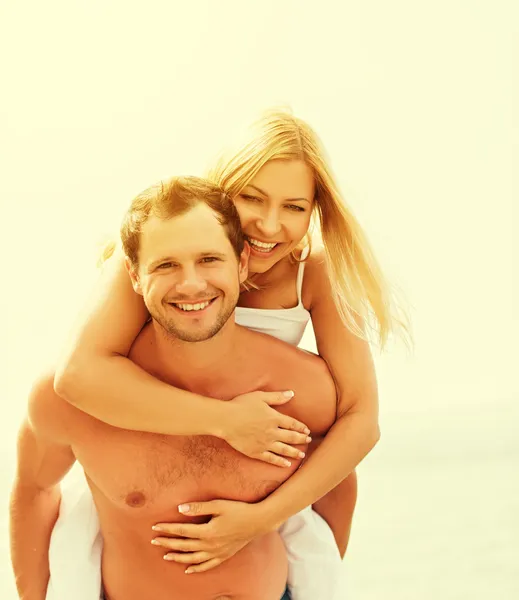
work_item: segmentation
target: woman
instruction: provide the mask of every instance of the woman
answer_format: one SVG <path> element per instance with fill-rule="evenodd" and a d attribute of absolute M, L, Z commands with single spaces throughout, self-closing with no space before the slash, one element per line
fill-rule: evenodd
<path fill-rule="evenodd" d="M 290 560 L 289 586 L 293 599 L 316 597 L 311 582 L 334 580 L 330 570 L 319 580 L 316 550 L 320 539 L 322 556 L 334 562 L 332 531 L 341 555 L 345 555 L 356 497 L 355 468 L 379 439 L 377 385 L 366 330 L 373 320 L 383 346 L 391 330 L 404 324 L 393 316 L 391 294 L 360 227 L 341 199 L 316 136 L 307 124 L 282 111 L 269 112 L 255 124 L 250 138 L 229 160 L 221 160 L 210 176 L 234 199 L 251 252 L 249 286 L 242 292 L 236 314 L 236 322 L 298 344 L 311 317 L 319 353 L 327 363 L 338 387 L 337 421 L 300 470 L 263 502 L 272 518 L 260 524 L 254 520 L 254 507 L 223 501 L 191 504 L 185 513 L 215 515 L 210 549 L 198 524 L 191 527 L 190 552 L 182 552 L 184 540 L 168 537 L 176 534 L 175 525 L 161 524 L 157 541 L 167 549 L 168 559 L 187 564 L 191 573 L 215 567 L 259 533 L 286 523 L 284 537 Z M 124 358 L 148 316 L 140 296 L 133 292 L 119 253 L 110 260 L 99 294 L 56 377 L 55 390 L 70 403 L 101 420 L 118 427 L 175 435 L 212 434 L 224 439 L 249 456 L 280 465 L 296 452 L 291 446 L 304 431 L 304 425 L 289 422 L 265 404 L 273 399 L 258 392 L 228 402 L 228 417 L 220 423 L 211 422 L 213 401 L 160 383 Z M 310 237 L 312 217 L 318 217 L 324 248 L 312 251 Z M 319 597 L 329 597 L 320 586 Z M 311 552 L 303 550 L 311 539 Z M 67 522 L 57 523 L 65 531 Z"/>

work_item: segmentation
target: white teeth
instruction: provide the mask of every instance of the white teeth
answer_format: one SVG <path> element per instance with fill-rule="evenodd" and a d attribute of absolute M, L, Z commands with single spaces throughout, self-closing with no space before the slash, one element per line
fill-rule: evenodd
<path fill-rule="evenodd" d="M 261 251 L 269 252 L 270 251 L 278 244 L 276 243 L 266 243 L 249 237 L 248 239 L 252 246 L 253 246 Z"/>
<path fill-rule="evenodd" d="M 174 305 L 182 310 L 187 311 L 196 311 L 205 309 L 210 303 L 210 301 L 206 301 L 208 302 L 192 304 L 173 303 Z"/>

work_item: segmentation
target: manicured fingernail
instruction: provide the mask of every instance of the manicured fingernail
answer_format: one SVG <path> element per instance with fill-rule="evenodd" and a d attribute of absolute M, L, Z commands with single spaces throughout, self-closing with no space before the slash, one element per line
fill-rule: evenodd
<path fill-rule="evenodd" d="M 294 396 L 294 392 L 291 390 L 287 391 L 285 391 L 283 392 L 283 396 L 286 398 L 292 398 Z"/>
<path fill-rule="evenodd" d="M 289 467 L 291 466 L 291 462 L 287 460 L 284 460 L 284 466 Z"/>
<path fill-rule="evenodd" d="M 178 506 L 178 509 L 180 513 L 185 513 L 189 512 L 190 508 L 189 504 L 183 504 Z"/>
<path fill-rule="evenodd" d="M 188 568 L 188 569 L 185 570 L 185 574 L 190 574 L 194 572 Z"/>
<path fill-rule="evenodd" d="M 156 539 L 152 539 L 151 542 L 151 544 L 156 545 L 160 545 L 160 542 Z"/>
<path fill-rule="evenodd" d="M 306 442 L 309 443 L 313 440 L 312 439 L 309 435 L 306 439 Z"/>
<path fill-rule="evenodd" d="M 303 452 L 299 452 L 299 458 L 303 458 L 305 457 L 305 453 Z"/>
<path fill-rule="evenodd" d="M 157 531 L 163 531 L 163 530 L 160 526 L 154 525 L 156 526 L 152 526 L 152 530 Z"/>
<path fill-rule="evenodd" d="M 172 561 L 173 559 L 174 558 L 167 554 L 163 556 L 163 559 L 168 561 Z"/>
<path fill-rule="evenodd" d="M 305 428 L 304 433 L 304 434 L 308 435 L 310 434 L 310 430 L 307 428 Z"/>

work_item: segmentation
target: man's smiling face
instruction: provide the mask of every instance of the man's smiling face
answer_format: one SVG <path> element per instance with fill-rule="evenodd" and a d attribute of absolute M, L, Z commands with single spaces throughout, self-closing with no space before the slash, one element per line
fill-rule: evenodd
<path fill-rule="evenodd" d="M 238 259 L 225 230 L 219 222 L 215 213 L 202 201 L 186 213 L 164 220 L 152 215 L 144 224 L 140 236 L 139 263 L 136 271 L 129 269 L 135 290 L 142 295 L 152 318 L 160 324 L 169 335 L 186 342 L 204 341 L 216 335 L 232 315 L 238 301 L 240 285 L 247 277 L 247 248 Z"/>

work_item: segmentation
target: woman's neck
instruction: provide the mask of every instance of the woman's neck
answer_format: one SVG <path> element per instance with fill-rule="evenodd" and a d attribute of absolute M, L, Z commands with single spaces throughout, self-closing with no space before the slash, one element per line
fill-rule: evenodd
<path fill-rule="evenodd" d="M 267 271 L 263 273 L 256 273 L 250 274 L 250 281 L 261 288 L 269 287 L 270 288 L 285 280 L 287 272 L 291 265 L 291 260 L 290 256 L 285 256 Z"/>

